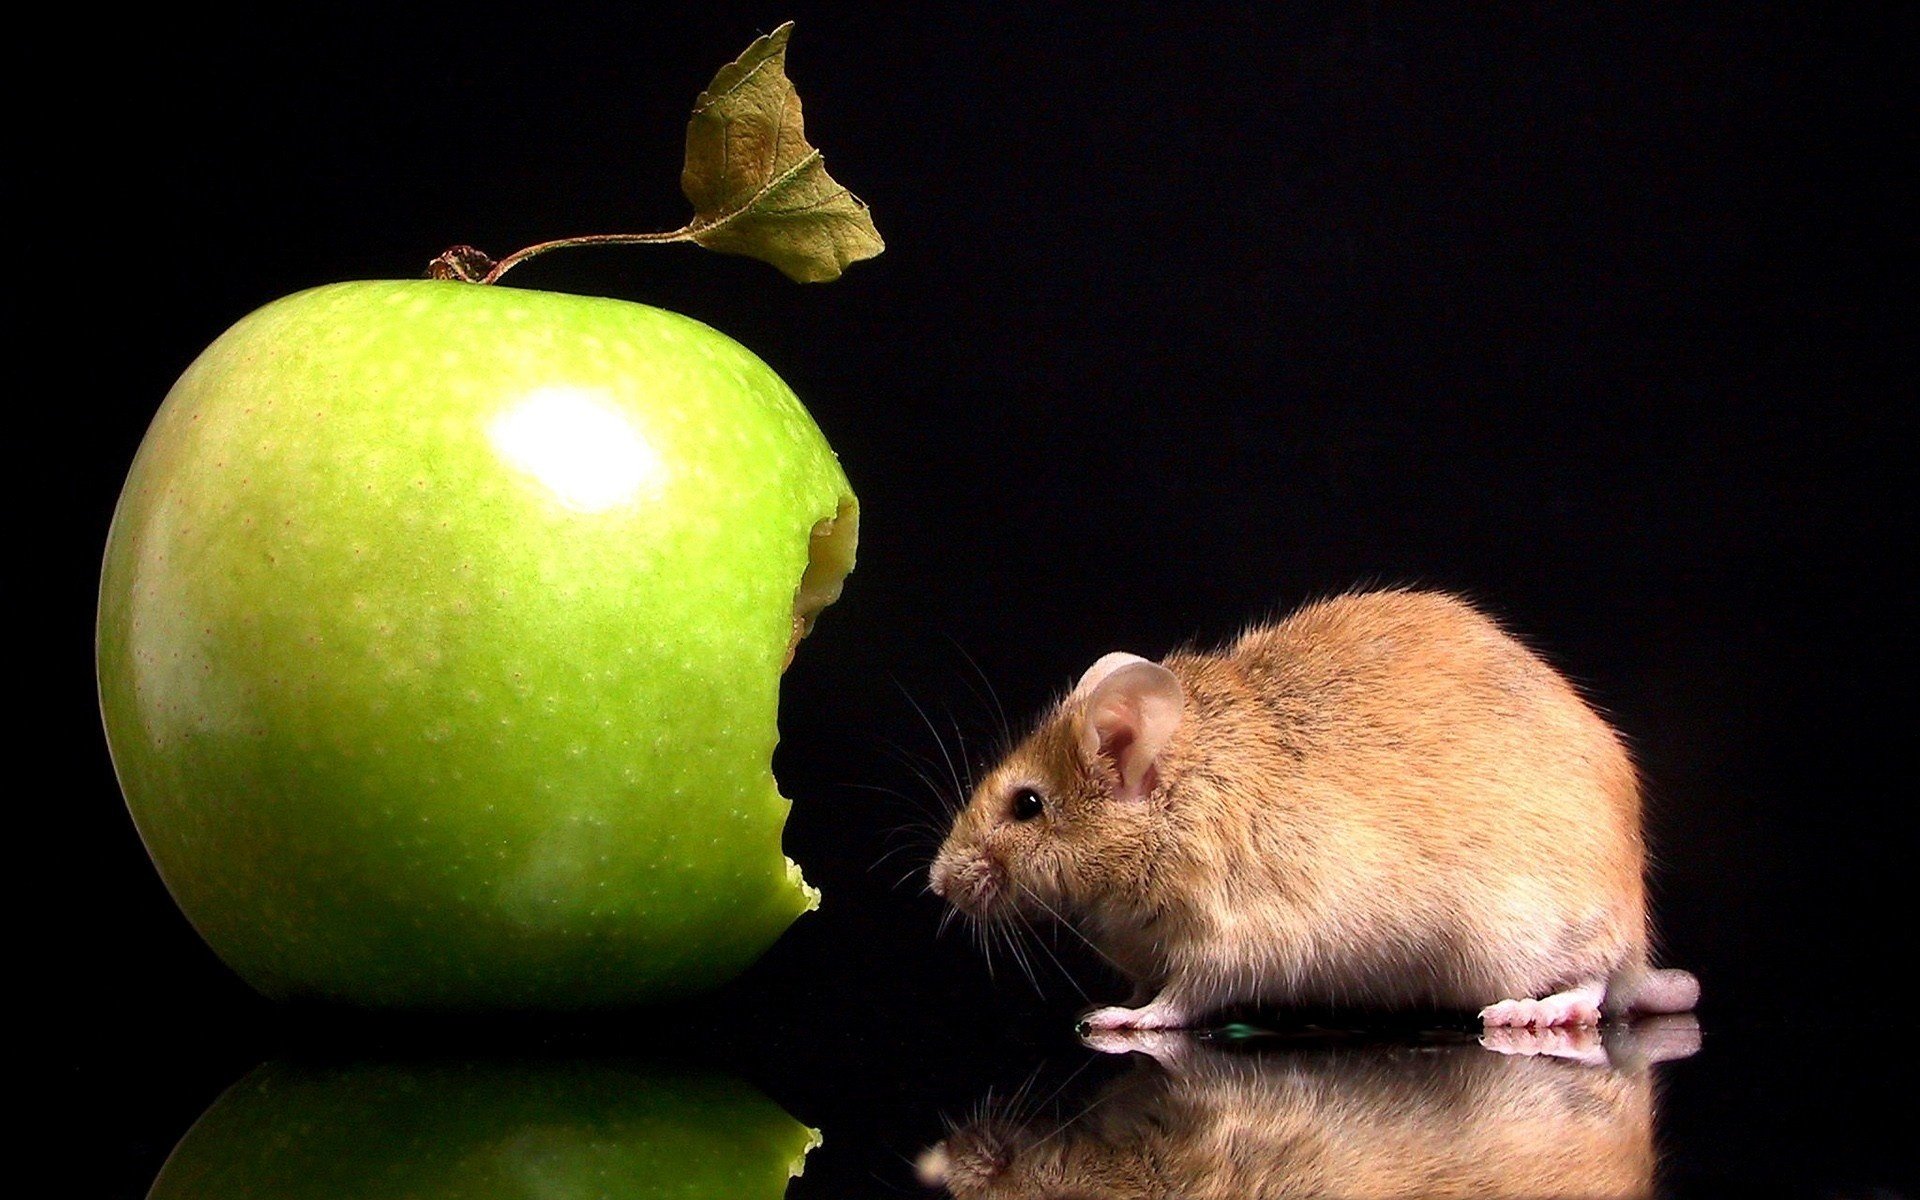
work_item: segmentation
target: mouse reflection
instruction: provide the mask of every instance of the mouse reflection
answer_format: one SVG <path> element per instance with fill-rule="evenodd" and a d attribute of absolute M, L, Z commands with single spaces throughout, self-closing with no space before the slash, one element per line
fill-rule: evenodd
<path fill-rule="evenodd" d="M 1170 1032 L 1091 1035 L 1095 1049 L 1138 1054 L 1130 1070 L 1047 1118 L 991 1113 L 957 1129 L 918 1160 L 920 1179 L 960 1200 L 973 1198 L 1210 1197 L 1644 1197 L 1654 1192 L 1654 1063 L 1688 1056 L 1699 1048 L 1698 1025 L 1690 1015 L 1642 1021 L 1627 1029 L 1490 1030 L 1480 1043 L 1289 1046 L 1274 1039 L 1227 1040 Z"/>
<path fill-rule="evenodd" d="M 560 1197 L 782 1197 L 820 1137 L 747 1084 L 721 1075 L 672 1073 L 602 1061 L 365 1062 L 325 1066 L 275 1061 L 258 1068 L 223 1094 L 176 1146 L 149 1192 L 148 1200 L 322 1200 L 398 1200 L 433 1197 L 545 1200 Z"/>

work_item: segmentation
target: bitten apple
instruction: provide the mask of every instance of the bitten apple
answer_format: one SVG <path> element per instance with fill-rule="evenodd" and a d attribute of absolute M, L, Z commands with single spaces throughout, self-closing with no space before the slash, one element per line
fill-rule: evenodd
<path fill-rule="evenodd" d="M 738 973 L 817 899 L 779 845 L 788 806 L 771 776 L 779 679 L 795 645 L 853 565 L 858 507 L 845 474 L 816 424 L 774 371 L 737 343 L 692 319 L 629 302 L 429 280 L 341 283 L 289 296 L 241 320 L 189 366 L 160 409 L 136 457 L 112 524 L 101 583 L 97 658 L 105 726 L 125 798 L 157 868 L 190 921 L 226 962 L 263 993 L 383 1006 L 575 1008 L 627 1003 L 704 988 Z"/>

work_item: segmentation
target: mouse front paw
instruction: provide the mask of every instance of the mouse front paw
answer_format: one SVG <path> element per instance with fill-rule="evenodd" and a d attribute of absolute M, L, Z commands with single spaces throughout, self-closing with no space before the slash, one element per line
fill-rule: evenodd
<path fill-rule="evenodd" d="M 1112 1055 L 1139 1054 L 1151 1057 L 1164 1068 L 1176 1071 L 1197 1052 L 1194 1034 L 1179 1030 L 1091 1030 L 1083 1027 L 1080 1032 L 1081 1043 L 1095 1052 Z"/>
<path fill-rule="evenodd" d="M 1138 1008 L 1112 1006 L 1098 1009 L 1082 1018 L 1078 1027 L 1081 1034 L 1183 1029 L 1189 1027 L 1188 1015 L 1183 1008 L 1162 998 Z"/>
<path fill-rule="evenodd" d="M 1139 1024 L 1137 1019 L 1144 1010 L 1118 1006 L 1109 1006 L 1089 1013 L 1081 1018 L 1077 1029 L 1083 1034 L 1129 1032 L 1152 1027 Z"/>

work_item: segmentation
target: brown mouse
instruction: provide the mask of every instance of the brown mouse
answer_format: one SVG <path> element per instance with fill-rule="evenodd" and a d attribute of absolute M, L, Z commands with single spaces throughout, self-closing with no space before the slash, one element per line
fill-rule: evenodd
<path fill-rule="evenodd" d="M 1595 1024 L 1602 1015 L 1690 1011 L 1700 990 L 1688 972 L 1650 969 L 1639 778 L 1619 737 L 1560 674 L 1471 604 L 1443 593 L 1387 589 L 1313 602 L 1275 624 L 1253 628 L 1218 654 L 1175 652 L 1158 663 L 1130 654 L 1107 654 L 978 785 L 930 869 L 932 890 L 983 921 L 1046 914 L 1068 922 L 1137 986 L 1130 1007 L 1103 1007 L 1086 1018 L 1087 1029 L 1185 1028 L 1228 1006 L 1318 1004 L 1477 1010 L 1487 1026 Z"/>

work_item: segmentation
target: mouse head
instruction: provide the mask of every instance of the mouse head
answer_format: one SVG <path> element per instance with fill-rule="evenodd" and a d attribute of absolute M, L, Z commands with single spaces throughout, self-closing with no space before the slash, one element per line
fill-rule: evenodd
<path fill-rule="evenodd" d="M 989 920 L 1027 910 L 1064 915 L 1111 898 L 1140 895 L 1160 832 L 1160 812 L 1154 798 L 1163 785 L 1163 752 L 1181 725 L 1186 705 L 1181 683 L 1168 668 L 1135 655 L 1115 653 L 1096 661 L 1073 690 L 1008 757 L 985 776 L 956 820 L 930 871 L 932 889 L 968 914 Z"/>
<path fill-rule="evenodd" d="M 1184 1143 L 1209 1134 L 1183 1101 L 1181 1076 L 1171 1068 L 1144 1055 L 1105 1079 L 1076 1076 L 1052 1093 L 1061 1102 L 1027 1110 L 1018 1091 L 1011 1102 L 988 1098 L 969 1122 L 951 1127 L 946 1137 L 919 1155 L 915 1169 L 921 1183 L 959 1200 L 1124 1200 L 1131 1197 L 1208 1196 L 1219 1194 L 1182 1176 Z M 1233 1111 L 1229 1096 L 1228 1119 L 1243 1127 L 1248 1122 Z M 1181 1053 L 1180 1062 L 1192 1061 L 1194 1055 Z"/>

